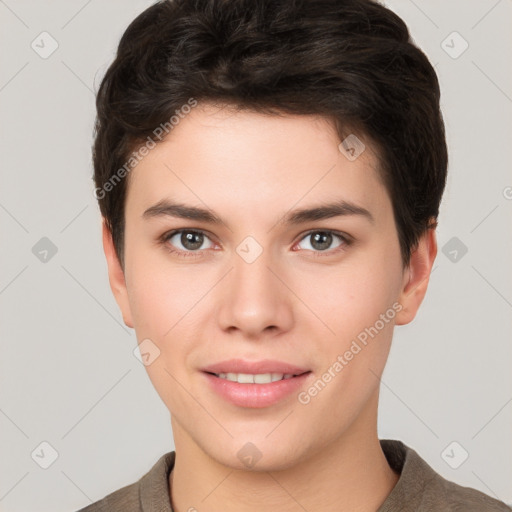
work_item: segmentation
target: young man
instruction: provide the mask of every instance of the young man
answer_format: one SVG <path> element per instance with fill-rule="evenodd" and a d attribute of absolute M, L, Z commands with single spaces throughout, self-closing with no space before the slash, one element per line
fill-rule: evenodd
<path fill-rule="evenodd" d="M 371 0 L 177 0 L 159 2 L 147 9 L 128 27 L 98 92 L 94 160 L 96 193 L 104 220 L 103 239 L 111 286 L 126 324 L 135 329 L 149 377 L 170 412 L 176 450 L 163 455 L 142 479 L 81 510 L 86 511 L 318 511 L 507 511 L 508 506 L 482 493 L 443 479 L 412 449 L 400 442 L 377 437 L 379 383 L 390 348 L 394 326 L 411 323 L 424 297 L 437 250 L 435 228 L 446 177 L 447 155 L 436 74 L 424 54 L 411 43 L 406 25 L 395 14 Z"/>

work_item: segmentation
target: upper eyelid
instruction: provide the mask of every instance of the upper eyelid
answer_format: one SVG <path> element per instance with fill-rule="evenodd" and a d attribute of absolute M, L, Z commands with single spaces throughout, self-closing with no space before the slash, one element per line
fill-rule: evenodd
<path fill-rule="evenodd" d="M 312 229 L 303 234 L 300 240 L 313 233 L 322 232 L 326 232 L 350 241 L 354 238 L 353 237 L 347 233 L 342 232 L 334 229 L 326 229 L 319 228 L 315 229 Z"/>

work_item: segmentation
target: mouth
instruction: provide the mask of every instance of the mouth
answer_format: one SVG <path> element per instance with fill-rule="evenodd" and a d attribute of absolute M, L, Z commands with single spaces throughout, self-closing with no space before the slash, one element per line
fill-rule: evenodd
<path fill-rule="evenodd" d="M 238 358 L 222 361 L 202 368 L 202 371 L 212 374 L 220 378 L 226 378 L 233 381 L 233 375 L 240 376 L 249 379 L 247 376 L 263 376 L 270 375 L 270 381 L 283 379 L 285 377 L 290 377 L 297 376 L 309 371 L 309 368 L 302 367 L 282 361 L 266 359 L 257 361 L 253 361 Z M 249 383 L 254 382 L 249 380 Z"/>
<path fill-rule="evenodd" d="M 312 371 L 281 363 L 262 361 L 257 363 L 237 362 L 230 361 L 229 364 L 221 363 L 216 366 L 201 370 L 208 388 L 224 401 L 234 406 L 246 408 L 265 408 L 281 403 L 286 399 L 290 399 L 308 384 L 312 377 Z"/>
<path fill-rule="evenodd" d="M 230 372 L 224 373 L 204 372 L 218 378 L 233 382 L 236 382 L 240 384 L 268 384 L 279 381 L 291 379 L 305 374 L 310 373 L 310 370 L 296 374 L 288 373 L 277 373 L 273 372 L 269 373 L 258 373 L 254 374 L 250 373 L 234 373 Z"/>

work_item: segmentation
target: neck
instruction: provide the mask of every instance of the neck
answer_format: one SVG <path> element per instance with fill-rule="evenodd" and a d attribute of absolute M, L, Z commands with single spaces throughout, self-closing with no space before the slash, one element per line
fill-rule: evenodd
<path fill-rule="evenodd" d="M 264 508 L 290 512 L 302 509 L 318 512 L 375 512 L 385 500 L 400 477 L 389 467 L 377 436 L 376 407 L 368 407 L 343 434 L 308 458 L 288 468 L 275 471 L 250 471 L 235 469 L 219 463 L 202 450 L 176 421 L 172 423 L 176 449 L 176 460 L 169 479 L 174 512 L 186 512 L 190 510 L 233 512 L 243 510 L 247 512 L 260 511 Z M 378 400 L 378 393 L 373 399 Z"/>

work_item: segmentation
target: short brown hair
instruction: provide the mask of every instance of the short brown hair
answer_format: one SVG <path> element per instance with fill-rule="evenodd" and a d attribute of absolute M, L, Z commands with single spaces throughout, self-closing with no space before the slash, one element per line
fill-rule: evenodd
<path fill-rule="evenodd" d="M 97 113 L 93 151 L 94 179 L 101 212 L 111 233 L 119 260 L 124 265 L 124 216 L 127 179 L 118 179 L 131 153 L 155 133 L 155 128 L 165 123 L 191 99 L 213 102 L 262 113 L 320 115 L 333 120 L 342 138 L 348 127 L 369 138 L 377 150 L 380 171 L 393 205 L 403 264 L 409 264 L 411 252 L 423 231 L 436 225 L 447 172 L 447 151 L 443 121 L 439 106 L 440 90 L 436 73 L 423 52 L 412 42 L 406 25 L 396 14 L 373 0 L 163 0 L 149 7 L 130 24 L 121 38 L 115 59 L 106 72 L 97 94 Z"/>

